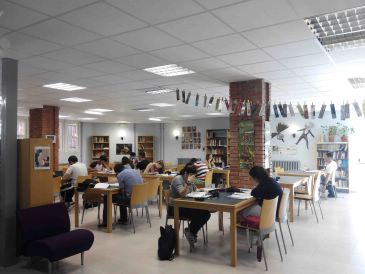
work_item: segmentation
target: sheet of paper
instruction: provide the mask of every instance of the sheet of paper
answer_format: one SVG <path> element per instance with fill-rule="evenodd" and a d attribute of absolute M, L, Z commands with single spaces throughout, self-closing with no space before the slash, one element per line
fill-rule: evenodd
<path fill-rule="evenodd" d="M 97 183 L 94 188 L 99 189 L 107 189 L 109 186 L 109 184 L 107 183 Z"/>
<path fill-rule="evenodd" d="M 208 194 L 204 192 L 190 192 L 192 193 L 188 193 L 186 196 L 186 197 L 193 198 L 207 198 L 211 196 L 211 195 Z"/>
<path fill-rule="evenodd" d="M 232 195 L 228 196 L 229 198 L 243 200 L 248 199 L 252 197 L 250 194 L 246 193 L 233 193 Z"/>

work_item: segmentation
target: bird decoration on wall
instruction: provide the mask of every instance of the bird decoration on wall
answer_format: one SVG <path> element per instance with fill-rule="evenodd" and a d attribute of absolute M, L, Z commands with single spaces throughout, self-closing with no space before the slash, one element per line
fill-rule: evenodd
<path fill-rule="evenodd" d="M 311 131 L 311 130 L 314 126 L 315 125 L 311 122 L 305 124 L 304 128 L 298 130 L 298 132 L 302 132 L 298 139 L 296 143 L 297 146 L 301 140 L 304 140 L 306 144 L 307 149 L 309 150 L 309 144 L 308 135 L 310 135 L 314 138 L 315 137 Z"/>
<path fill-rule="evenodd" d="M 277 139 L 283 141 L 281 142 L 285 142 L 284 139 L 284 134 L 282 132 L 286 130 L 288 127 L 288 125 L 282 123 L 278 123 L 276 127 L 276 131 L 278 131 L 271 134 L 271 138 L 272 138 L 276 137 Z"/>

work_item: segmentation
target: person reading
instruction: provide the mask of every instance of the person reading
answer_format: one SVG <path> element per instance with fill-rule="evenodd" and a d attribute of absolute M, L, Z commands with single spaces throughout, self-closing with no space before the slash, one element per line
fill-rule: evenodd
<path fill-rule="evenodd" d="M 329 152 L 327 152 L 324 156 L 324 160 L 326 164 L 325 166 L 324 173 L 325 174 L 321 175 L 321 180 L 322 192 L 323 194 L 327 188 L 328 191 L 328 197 L 331 198 L 335 197 L 335 178 L 336 172 L 338 167 L 336 162 L 333 159 L 333 153 Z"/>

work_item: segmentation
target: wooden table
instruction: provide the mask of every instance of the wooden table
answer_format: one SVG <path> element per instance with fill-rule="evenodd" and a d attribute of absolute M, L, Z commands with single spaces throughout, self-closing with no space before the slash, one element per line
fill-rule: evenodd
<path fill-rule="evenodd" d="M 219 174 L 223 174 L 223 177 L 225 177 L 226 185 L 226 187 L 230 187 L 230 180 L 229 182 L 230 174 L 230 170 L 228 169 L 212 169 L 213 171 L 213 175 L 214 173 Z"/>
<path fill-rule="evenodd" d="M 232 194 L 230 193 L 225 193 L 221 192 L 219 198 L 207 199 L 203 201 L 197 201 L 193 199 L 189 198 L 179 198 L 174 200 L 174 227 L 176 235 L 176 242 L 175 255 L 179 256 L 179 233 L 180 229 L 179 214 L 179 207 L 188 208 L 201 209 L 213 211 L 228 212 L 230 213 L 230 262 L 231 266 L 236 266 L 237 262 L 237 230 L 236 226 L 237 220 L 237 212 L 238 212 L 254 204 L 255 204 L 255 198 L 251 198 L 246 200 L 240 200 L 228 198 L 226 197 Z"/>
<path fill-rule="evenodd" d="M 118 194 L 119 192 L 119 188 L 117 187 L 112 187 L 114 188 L 101 189 L 91 188 L 87 191 L 89 191 L 96 194 L 102 194 L 107 195 L 107 233 L 111 233 L 112 231 L 112 195 L 114 194 Z M 79 227 L 79 195 L 76 187 L 75 189 L 75 227 Z"/>
<path fill-rule="evenodd" d="M 294 222 L 294 188 L 305 182 L 306 180 L 310 180 L 310 175 L 306 176 L 280 176 L 279 185 L 280 183 L 281 187 L 289 189 L 290 191 L 289 207 L 290 213 L 290 221 L 293 222 Z"/>
<path fill-rule="evenodd" d="M 116 178 L 117 174 L 114 172 L 107 172 L 99 171 L 101 172 L 97 171 L 92 171 L 88 173 L 90 174 L 97 177 L 108 177 L 108 182 L 109 180 L 109 178 L 114 178 L 116 179 L 112 181 L 116 181 L 117 180 Z"/>

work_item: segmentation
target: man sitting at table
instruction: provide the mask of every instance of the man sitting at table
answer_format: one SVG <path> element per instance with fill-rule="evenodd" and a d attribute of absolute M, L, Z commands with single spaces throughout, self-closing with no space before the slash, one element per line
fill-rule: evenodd
<path fill-rule="evenodd" d="M 334 193 L 335 187 L 335 179 L 336 171 L 338 167 L 336 162 L 333 159 L 333 153 L 329 152 L 324 155 L 324 160 L 326 164 L 324 171 L 324 175 L 321 176 L 322 193 L 323 191 L 324 193 L 327 188 L 328 192 L 328 197 L 331 198 L 335 197 L 335 191 Z"/>
<path fill-rule="evenodd" d="M 180 174 L 174 177 L 171 183 L 170 197 L 169 204 L 169 215 L 174 216 L 173 200 L 177 198 L 184 197 L 189 193 L 196 191 L 196 187 L 193 182 L 195 181 L 195 177 L 197 173 L 195 166 L 191 163 L 188 163 L 180 172 Z M 194 244 L 197 240 L 197 234 L 200 229 L 205 225 L 210 218 L 210 212 L 206 210 L 195 209 L 187 208 L 179 208 L 179 214 L 181 217 L 188 218 L 190 221 L 189 227 L 184 229 L 184 233 L 189 243 L 191 251 L 194 247 Z"/>
<path fill-rule="evenodd" d="M 101 171 L 110 170 L 110 169 L 107 162 L 109 161 L 105 155 L 101 155 L 99 159 L 100 160 L 94 161 L 89 165 L 89 170 L 92 171 L 96 171 L 100 172 Z"/>
<path fill-rule="evenodd" d="M 144 151 L 139 151 L 139 161 L 136 166 L 136 168 L 142 171 L 144 171 L 149 163 L 150 162 L 146 159 L 146 155 Z"/>
<path fill-rule="evenodd" d="M 113 203 L 118 203 L 120 206 L 120 218 L 117 222 L 124 225 L 128 224 L 127 208 L 130 204 L 130 201 L 132 193 L 132 186 L 136 184 L 142 184 L 143 180 L 139 171 L 125 166 L 120 163 L 115 165 L 114 170 L 117 175 L 117 179 L 119 184 L 120 192 L 119 194 L 113 195 L 112 199 Z M 107 227 L 107 198 L 108 197 L 104 196 L 103 219 L 102 227 Z"/>

